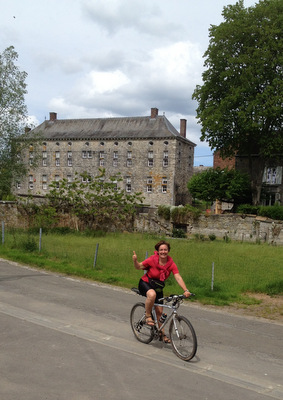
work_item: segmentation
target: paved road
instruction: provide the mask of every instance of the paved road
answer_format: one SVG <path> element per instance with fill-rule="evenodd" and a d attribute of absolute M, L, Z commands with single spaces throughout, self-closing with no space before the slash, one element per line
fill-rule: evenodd
<path fill-rule="evenodd" d="M 252 400 L 283 399 L 283 325 L 245 317 L 236 316 L 204 309 L 186 302 L 179 310 L 191 320 L 197 333 L 199 344 L 197 356 L 187 364 L 174 355 L 170 346 L 157 342 L 147 345 L 140 343 L 133 337 L 129 324 L 129 313 L 133 304 L 141 298 L 129 291 L 114 288 L 17 265 L 0 259 L 0 400 L 87 400 L 91 399 L 120 400 L 145 400 L 159 397 L 164 400 L 181 399 L 208 400 Z"/>

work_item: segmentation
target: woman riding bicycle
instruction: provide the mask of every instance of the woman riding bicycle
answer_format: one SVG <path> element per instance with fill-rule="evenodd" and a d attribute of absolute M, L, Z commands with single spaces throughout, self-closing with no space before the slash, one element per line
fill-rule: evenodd
<path fill-rule="evenodd" d="M 185 297 L 189 297 L 191 293 L 190 293 L 185 284 L 183 279 L 180 274 L 177 267 L 172 258 L 168 255 L 170 251 L 170 244 L 163 240 L 155 244 L 155 250 L 154 254 L 142 262 L 138 262 L 135 251 L 133 251 L 133 259 L 134 265 L 137 270 L 147 270 L 146 274 L 143 275 L 139 282 L 139 291 L 141 295 L 146 296 L 145 307 L 147 325 L 154 326 L 154 322 L 152 318 L 151 313 L 154 303 L 163 297 L 163 289 L 165 285 L 165 281 L 169 276 L 172 271 L 174 277 L 181 288 L 183 289 Z M 162 314 L 162 307 L 156 306 L 156 313 L 158 321 L 159 321 Z M 170 343 L 170 341 L 163 331 L 162 340 L 166 343 Z"/>

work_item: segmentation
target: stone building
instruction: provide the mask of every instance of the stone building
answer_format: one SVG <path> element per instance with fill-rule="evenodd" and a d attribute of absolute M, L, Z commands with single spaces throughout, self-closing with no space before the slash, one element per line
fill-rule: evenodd
<path fill-rule="evenodd" d="M 160 205 L 178 205 L 190 202 L 190 198 L 187 188 L 187 183 L 193 174 L 194 152 L 195 144 L 186 138 L 186 119 L 180 119 L 180 132 L 178 132 L 164 115 L 160 116 L 157 108 L 152 108 L 150 116 L 110 118 L 59 120 L 54 112 L 50 113 L 50 118 L 28 133 L 32 136 L 36 134 L 42 138 L 35 155 L 35 150 L 31 144 L 25 156 L 26 161 L 29 166 L 29 173 L 21 182 L 17 182 L 15 190 L 17 194 L 24 195 L 29 194 L 43 196 L 48 192 L 50 183 L 65 178 L 70 182 L 74 179 L 75 173 L 87 173 L 89 179 L 99 174 L 99 168 L 105 168 L 106 176 L 113 176 L 119 171 L 124 182 L 117 182 L 127 193 L 142 192 L 145 205 L 153 206 Z M 39 161 L 35 164 L 33 160 L 37 154 Z"/>

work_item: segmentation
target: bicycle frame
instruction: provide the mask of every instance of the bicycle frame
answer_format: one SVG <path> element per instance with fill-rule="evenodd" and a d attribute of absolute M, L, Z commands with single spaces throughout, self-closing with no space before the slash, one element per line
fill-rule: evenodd
<path fill-rule="evenodd" d="M 181 303 L 180 301 L 173 301 L 172 305 L 156 303 L 155 302 L 152 311 L 153 317 L 155 324 L 156 331 L 155 334 L 157 335 L 162 331 L 169 321 L 173 318 L 174 326 L 175 330 L 178 334 L 174 318 L 177 314 L 177 310 L 179 307 Z M 161 307 L 162 307 L 164 311 L 165 308 L 171 310 L 171 312 L 167 317 L 165 321 L 159 326 L 155 308 L 156 306 Z M 168 298 L 162 298 L 160 300 L 165 300 Z"/>

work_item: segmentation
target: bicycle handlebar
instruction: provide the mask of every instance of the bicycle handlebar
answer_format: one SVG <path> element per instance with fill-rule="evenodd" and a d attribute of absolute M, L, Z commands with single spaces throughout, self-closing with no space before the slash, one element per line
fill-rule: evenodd
<path fill-rule="evenodd" d="M 182 294 L 183 295 L 178 295 L 174 294 L 170 295 L 170 296 L 159 299 L 160 300 L 167 300 L 165 301 L 170 302 L 174 300 L 177 301 L 179 301 L 183 299 L 189 298 L 196 295 L 194 293 L 193 294 L 192 292 L 189 297 L 187 297 Z"/>

